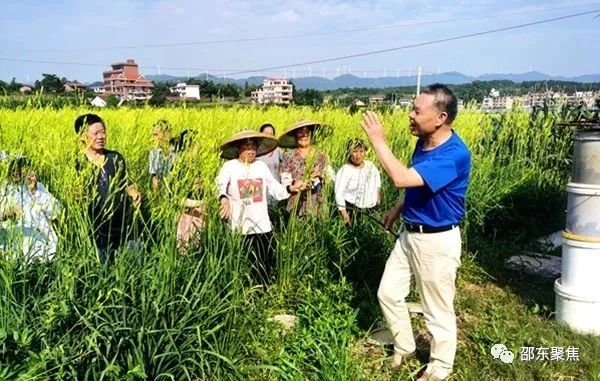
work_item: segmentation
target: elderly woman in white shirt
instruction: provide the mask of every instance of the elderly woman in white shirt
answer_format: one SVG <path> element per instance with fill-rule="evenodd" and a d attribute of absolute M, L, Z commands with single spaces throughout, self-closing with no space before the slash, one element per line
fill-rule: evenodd
<path fill-rule="evenodd" d="M 221 145 L 221 157 L 228 160 L 223 165 L 216 179 L 219 191 L 220 211 L 221 218 L 226 219 L 230 222 L 232 230 L 241 232 L 250 245 L 254 256 L 252 271 L 255 281 L 262 283 L 269 283 L 274 277 L 276 267 L 275 258 L 272 247 L 272 226 L 268 212 L 267 194 L 277 200 L 287 199 L 291 194 L 306 188 L 306 183 L 299 181 L 285 187 L 275 178 L 265 163 L 255 159 L 259 155 L 264 155 L 277 148 L 278 142 L 274 137 L 254 131 L 246 130 L 239 133 Z"/>
<path fill-rule="evenodd" d="M 11 159 L 9 166 L 9 176 L 0 185 L 0 229 L 4 237 L 0 245 L 3 249 L 21 250 L 28 263 L 35 260 L 51 260 L 56 253 L 57 237 L 51 222 L 57 218 L 61 208 L 59 203 L 37 179 L 36 174 L 30 170 L 23 176 L 23 170 L 28 161 L 22 157 Z"/>
<path fill-rule="evenodd" d="M 335 183 L 335 196 L 337 205 L 343 219 L 346 224 L 350 224 L 355 210 L 356 211 L 368 212 L 381 203 L 381 180 L 379 171 L 375 165 L 370 161 L 364 159 L 367 148 L 365 143 L 362 139 L 357 138 L 348 140 L 347 147 L 347 161 L 340 169 L 337 173 Z"/>

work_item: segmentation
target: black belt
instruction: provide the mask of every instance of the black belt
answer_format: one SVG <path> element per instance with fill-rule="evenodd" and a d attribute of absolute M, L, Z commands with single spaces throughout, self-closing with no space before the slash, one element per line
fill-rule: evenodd
<path fill-rule="evenodd" d="M 443 226 L 435 227 L 433 226 L 414 224 L 406 222 L 404 224 L 405 228 L 408 232 L 429 233 L 435 233 L 447 231 L 459 227 L 459 225 L 455 224 Z"/>

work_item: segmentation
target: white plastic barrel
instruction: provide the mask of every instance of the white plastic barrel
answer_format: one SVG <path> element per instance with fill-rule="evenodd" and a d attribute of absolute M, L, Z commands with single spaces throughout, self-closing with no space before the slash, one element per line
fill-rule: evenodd
<path fill-rule="evenodd" d="M 562 280 L 562 285 L 580 294 L 588 293 L 592 290 L 596 290 L 597 294 L 600 295 L 600 242 L 586 242 L 568 238 L 564 234 L 563 236 L 561 274 Z"/>
<path fill-rule="evenodd" d="M 567 188 L 568 197 L 567 204 L 566 231 L 573 234 L 587 237 L 600 238 L 600 185 L 585 184 L 579 183 L 568 183 Z"/>
<path fill-rule="evenodd" d="M 554 289 L 556 294 L 555 304 L 556 302 L 556 321 L 567 325 L 572 329 L 581 333 L 587 334 L 600 335 L 600 291 L 598 288 L 589 290 L 587 294 L 583 294 L 577 293 L 563 285 L 560 278 L 555 281 Z"/>
<path fill-rule="evenodd" d="M 573 155 L 573 163 L 572 180 L 573 182 L 589 184 L 600 184 L 600 124 L 594 128 L 579 129 L 574 132 L 573 137 L 574 144 Z"/>

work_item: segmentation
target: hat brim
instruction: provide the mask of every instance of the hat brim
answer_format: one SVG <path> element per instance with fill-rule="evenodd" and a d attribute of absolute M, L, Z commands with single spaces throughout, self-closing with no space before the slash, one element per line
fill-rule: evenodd
<path fill-rule="evenodd" d="M 304 124 L 296 125 L 290 128 L 281 135 L 279 139 L 279 147 L 284 148 L 292 149 L 297 147 L 297 142 L 295 134 L 297 130 L 307 127 L 311 130 L 311 144 L 314 144 L 327 137 L 331 134 L 331 126 L 318 123 L 312 123 L 310 124 Z"/>
<path fill-rule="evenodd" d="M 227 160 L 237 159 L 239 155 L 238 150 L 238 145 L 248 140 L 253 140 L 257 142 L 257 149 L 256 156 L 261 156 L 269 153 L 276 149 L 279 145 L 278 140 L 272 137 L 257 134 L 257 135 L 245 137 L 241 137 L 238 139 L 233 139 L 225 143 L 220 147 L 221 151 L 220 157 Z"/>

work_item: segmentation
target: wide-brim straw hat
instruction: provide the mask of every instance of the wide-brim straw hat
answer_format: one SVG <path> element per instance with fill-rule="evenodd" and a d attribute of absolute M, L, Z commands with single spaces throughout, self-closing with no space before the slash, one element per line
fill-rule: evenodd
<path fill-rule="evenodd" d="M 297 142 L 295 134 L 296 131 L 305 127 L 308 127 L 311 131 L 311 139 L 313 144 L 315 141 L 315 131 L 322 128 L 323 124 L 319 122 L 302 119 L 290 127 L 285 131 L 282 134 L 279 138 L 279 146 L 283 148 L 287 148 L 292 149 L 297 147 Z"/>
<path fill-rule="evenodd" d="M 258 146 L 256 156 L 261 156 L 269 153 L 278 147 L 278 140 L 270 135 L 251 130 L 244 130 L 237 133 L 232 137 L 221 144 L 220 148 L 221 152 L 221 158 L 229 160 L 238 158 L 238 148 L 239 144 L 249 140 L 252 140 L 256 141 Z"/>

